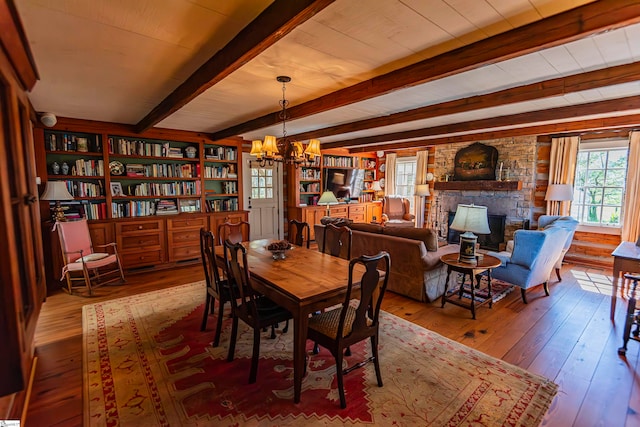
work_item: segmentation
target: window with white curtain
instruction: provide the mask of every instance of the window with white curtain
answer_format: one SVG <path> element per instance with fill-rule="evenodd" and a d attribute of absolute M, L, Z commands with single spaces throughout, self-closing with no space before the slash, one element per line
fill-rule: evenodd
<path fill-rule="evenodd" d="M 411 213 L 414 213 L 414 191 L 416 179 L 416 174 L 417 162 L 416 157 L 402 157 L 397 159 L 396 164 L 396 186 L 394 194 L 408 198 L 410 202 L 410 209 Z"/>
<path fill-rule="evenodd" d="M 623 140 L 607 141 L 581 142 L 578 153 L 574 189 L 574 197 L 571 206 L 571 215 L 584 225 L 620 227 L 622 222 L 628 150 L 628 140 Z"/>

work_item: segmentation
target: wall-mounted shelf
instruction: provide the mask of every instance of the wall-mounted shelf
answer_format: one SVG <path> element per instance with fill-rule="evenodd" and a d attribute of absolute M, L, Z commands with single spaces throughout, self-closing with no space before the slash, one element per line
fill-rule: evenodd
<path fill-rule="evenodd" d="M 479 180 L 473 181 L 443 181 L 434 183 L 434 190 L 438 190 L 442 191 L 453 190 L 482 191 L 517 191 L 522 189 L 522 181 L 501 181 Z"/>

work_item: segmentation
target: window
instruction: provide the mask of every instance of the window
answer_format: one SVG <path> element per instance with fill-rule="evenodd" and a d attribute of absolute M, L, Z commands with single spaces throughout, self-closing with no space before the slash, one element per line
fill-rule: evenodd
<path fill-rule="evenodd" d="M 571 215 L 584 225 L 607 226 L 620 227 L 622 221 L 628 149 L 628 142 L 624 140 L 581 143 L 578 154 L 574 190 L 574 198 L 571 209 Z"/>
<path fill-rule="evenodd" d="M 251 197 L 254 199 L 270 199 L 274 197 L 273 184 L 273 169 L 263 168 L 251 167 Z"/>
<path fill-rule="evenodd" d="M 416 169 L 417 163 L 415 157 L 405 157 L 403 158 L 398 158 L 396 162 L 396 183 L 395 194 L 401 196 L 408 198 L 410 202 L 410 211 L 414 213 L 414 190 L 416 178 Z"/>

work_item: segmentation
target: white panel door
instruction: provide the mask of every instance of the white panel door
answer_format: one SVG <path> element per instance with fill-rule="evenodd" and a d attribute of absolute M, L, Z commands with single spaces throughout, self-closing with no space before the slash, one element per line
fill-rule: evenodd
<path fill-rule="evenodd" d="M 282 182 L 282 165 L 278 163 L 261 167 L 249 154 L 243 152 L 242 157 L 244 163 L 243 174 L 244 205 L 249 212 L 249 222 L 251 226 L 251 239 L 282 239 L 283 231 L 279 225 L 283 222 L 282 202 L 282 193 L 283 189 Z"/>

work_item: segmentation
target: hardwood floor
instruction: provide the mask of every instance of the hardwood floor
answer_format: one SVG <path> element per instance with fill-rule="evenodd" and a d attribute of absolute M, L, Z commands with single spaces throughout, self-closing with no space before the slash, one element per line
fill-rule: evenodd
<path fill-rule="evenodd" d="M 551 297 L 545 297 L 541 286 L 528 291 L 529 304 L 523 304 L 518 289 L 490 308 L 485 306 L 478 309 L 477 320 L 472 320 L 469 311 L 450 304 L 441 309 L 439 301 L 428 305 L 389 292 L 384 296 L 383 309 L 447 337 L 496 357 L 552 379 L 561 387 L 542 425 L 551 426 L 605 426 L 610 427 L 640 425 L 640 383 L 637 375 L 640 343 L 631 340 L 626 358 L 618 356 L 617 348 L 621 346 L 626 302 L 618 301 L 615 325 L 609 319 L 611 280 L 609 270 L 571 265 L 564 265 L 562 282 L 550 281 Z M 38 364 L 27 420 L 28 426 L 81 426 L 83 405 L 82 370 L 82 343 L 81 306 L 95 302 L 201 280 L 203 276 L 199 265 L 174 269 L 128 275 L 128 285 L 98 289 L 94 298 L 84 298 L 60 293 L 49 297 L 43 308 L 36 334 Z"/>

